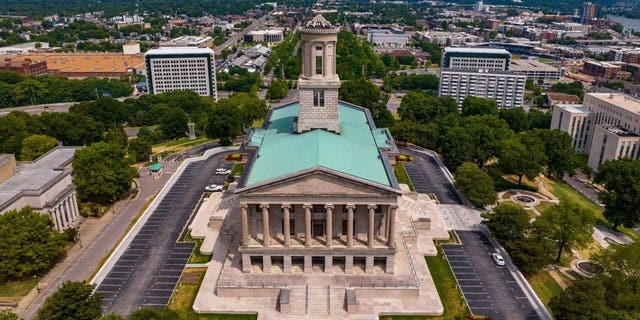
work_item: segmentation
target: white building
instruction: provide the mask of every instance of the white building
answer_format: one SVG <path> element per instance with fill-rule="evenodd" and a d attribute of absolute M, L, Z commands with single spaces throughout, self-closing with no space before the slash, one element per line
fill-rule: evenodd
<path fill-rule="evenodd" d="M 526 76 L 505 71 L 472 70 L 442 69 L 440 81 L 439 92 L 439 96 L 449 96 L 455 99 L 460 107 L 464 99 L 468 96 L 473 96 L 485 98 L 495 99 L 500 107 L 511 107 L 522 106 L 524 98 Z"/>
<path fill-rule="evenodd" d="M 79 213 L 77 202 L 75 187 L 72 182 L 71 165 L 76 147 L 57 147 L 34 161 L 30 162 L 16 162 L 14 156 L 10 154 L 0 154 L 0 214 L 10 210 L 19 210 L 26 206 L 29 206 L 40 212 L 47 214 L 51 217 L 55 228 L 60 231 L 77 226 L 82 219 Z"/>
<path fill-rule="evenodd" d="M 367 32 L 367 41 L 368 41 L 377 47 L 390 48 L 396 48 L 405 47 L 408 41 L 408 35 L 403 30 L 396 28 L 388 28 L 386 29 L 369 29 Z"/>
<path fill-rule="evenodd" d="M 526 75 L 528 80 L 558 80 L 561 75 L 560 69 L 547 64 L 541 62 L 537 60 L 519 59 L 514 59 L 516 60 L 511 60 L 510 69 L 513 72 Z"/>
<path fill-rule="evenodd" d="M 162 43 L 161 46 L 166 47 L 194 47 L 209 48 L 213 46 L 213 38 L 209 36 L 204 37 L 198 36 L 182 36 Z"/>
<path fill-rule="evenodd" d="M 138 54 L 141 52 L 140 45 L 139 43 L 126 43 L 128 44 L 123 44 L 123 53 L 129 55 Z"/>
<path fill-rule="evenodd" d="M 569 133 L 572 137 L 576 152 L 589 154 L 588 165 L 595 169 L 605 161 L 626 157 L 633 159 L 640 159 L 640 100 L 621 93 L 587 93 L 582 106 L 555 105 L 552 117 L 551 129 L 558 129 Z"/>
<path fill-rule="evenodd" d="M 510 69 L 511 54 L 506 49 L 469 47 L 446 47 L 443 52 L 441 66 L 445 68 L 471 70 L 483 69 L 493 71 L 505 71 Z"/>
<path fill-rule="evenodd" d="M 464 45 L 470 43 L 479 43 L 484 39 L 464 32 L 456 32 L 434 31 L 419 31 L 415 32 L 413 36 L 416 40 L 424 42 L 433 43 L 444 46 L 459 46 Z"/>
<path fill-rule="evenodd" d="M 214 97 L 217 101 L 217 91 L 215 69 L 214 51 L 208 48 L 186 47 L 161 47 L 161 48 L 149 50 L 145 55 L 145 60 L 150 94 L 155 94 L 177 90 L 191 90 L 202 96 L 209 96 Z"/>
<path fill-rule="evenodd" d="M 268 29 L 264 30 L 256 30 L 248 32 L 244 37 L 244 43 L 255 43 L 259 42 L 276 43 L 280 42 L 284 40 L 284 31 L 281 29 Z"/>

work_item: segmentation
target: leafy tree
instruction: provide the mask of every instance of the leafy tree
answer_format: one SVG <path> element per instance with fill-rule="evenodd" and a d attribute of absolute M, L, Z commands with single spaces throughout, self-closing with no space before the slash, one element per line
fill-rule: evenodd
<path fill-rule="evenodd" d="M 492 178 L 486 173 L 480 169 L 473 163 L 465 162 L 457 169 L 454 175 L 455 179 L 455 185 L 464 195 L 470 202 L 479 207 L 483 207 L 495 203 L 497 199 L 497 193 L 495 192 Z"/>
<path fill-rule="evenodd" d="M 432 123 L 428 124 L 422 124 L 411 121 L 400 120 L 395 122 L 393 126 L 390 130 L 395 140 L 399 142 L 403 142 L 406 146 L 406 142 L 411 142 L 420 146 L 431 149 L 435 148 L 437 146 L 436 142 L 438 138 L 438 129 L 436 125 Z"/>
<path fill-rule="evenodd" d="M 243 128 L 247 128 L 252 126 L 253 122 L 259 119 L 263 119 L 266 115 L 268 108 L 268 106 L 264 100 L 258 98 L 257 95 L 240 92 L 232 95 L 226 99 L 221 99 L 217 104 L 218 106 L 227 105 L 233 105 L 238 107 L 241 113 L 242 125 Z"/>
<path fill-rule="evenodd" d="M 137 310 L 133 312 L 129 318 L 129 320 L 171 320 L 178 319 L 179 315 L 174 311 L 170 309 L 166 308 L 158 309 L 147 308 L 143 308 Z"/>
<path fill-rule="evenodd" d="M 527 276 L 535 275 L 537 273 L 544 267 L 552 262 L 551 256 L 553 248 L 552 249 L 549 241 L 538 236 L 531 236 L 523 239 L 516 240 L 505 243 L 510 257 L 514 263 L 523 274 Z"/>
<path fill-rule="evenodd" d="M 32 135 L 25 138 L 22 142 L 22 149 L 20 155 L 20 159 L 23 161 L 30 161 L 34 160 L 47 152 L 55 147 L 58 143 L 56 139 L 45 135 Z"/>
<path fill-rule="evenodd" d="M 243 133 L 243 111 L 236 105 L 225 103 L 219 103 L 213 110 L 209 112 L 207 125 L 205 128 L 206 135 L 211 138 L 215 138 L 220 139 L 220 143 L 223 145 L 230 145 L 233 139 Z"/>
<path fill-rule="evenodd" d="M 459 167 L 463 163 L 469 161 L 474 161 L 469 153 L 474 147 L 472 139 L 467 130 L 462 127 L 453 127 L 447 131 L 447 133 L 442 137 L 441 145 L 442 145 L 441 149 L 445 165 L 451 169 Z"/>
<path fill-rule="evenodd" d="M 339 98 L 347 102 L 369 109 L 369 110 L 377 127 L 391 127 L 393 124 L 393 117 L 391 113 L 386 107 L 389 97 L 387 94 L 382 93 L 380 89 L 367 79 L 361 78 L 360 79 L 349 81 L 341 85 L 339 92 Z"/>
<path fill-rule="evenodd" d="M 151 144 L 149 141 L 142 138 L 133 139 L 129 142 L 128 153 L 129 157 L 137 162 L 146 161 L 152 153 L 152 149 Z"/>
<path fill-rule="evenodd" d="M 274 80 L 269 86 L 267 92 L 267 96 L 271 99 L 281 99 L 287 96 L 288 89 L 288 85 L 287 81 L 281 80 Z"/>
<path fill-rule="evenodd" d="M 550 128 L 552 112 L 543 112 L 538 110 L 532 109 L 527 114 L 529 121 L 529 129 L 548 129 Z"/>
<path fill-rule="evenodd" d="M 462 115 L 465 117 L 476 115 L 493 115 L 497 116 L 499 112 L 498 106 L 496 100 L 492 99 L 472 96 L 468 96 L 463 100 L 462 107 Z"/>
<path fill-rule="evenodd" d="M 105 132 L 103 142 L 114 144 L 123 149 L 126 149 L 128 145 L 128 137 L 122 126 L 113 126 Z"/>
<path fill-rule="evenodd" d="M 159 142 L 160 140 L 155 132 L 151 131 L 148 126 L 143 126 L 138 130 L 137 137 L 139 139 L 145 140 L 152 144 Z"/>
<path fill-rule="evenodd" d="M 398 109 L 398 113 L 403 120 L 407 120 L 414 121 L 425 124 L 449 113 L 453 113 L 457 112 L 457 106 L 451 97 L 438 97 L 427 94 L 421 91 L 412 91 L 404 96 Z"/>
<path fill-rule="evenodd" d="M 516 204 L 508 202 L 503 202 L 498 205 L 490 212 L 484 212 L 481 216 L 485 219 L 482 223 L 486 225 L 498 241 L 507 243 L 512 241 L 523 240 L 526 232 L 531 228 L 529 213 L 520 206 Z"/>
<path fill-rule="evenodd" d="M 527 113 L 523 108 L 517 107 L 512 108 L 504 108 L 499 111 L 499 117 L 504 120 L 508 123 L 510 128 L 516 133 L 524 131 L 529 129 L 529 119 Z"/>
<path fill-rule="evenodd" d="M 560 82 L 555 84 L 551 87 L 549 91 L 553 92 L 557 92 L 576 95 L 582 100 L 584 97 L 584 87 L 581 81 L 573 81 L 575 82 L 567 83 L 562 83 Z"/>
<path fill-rule="evenodd" d="M 537 137 L 527 132 L 523 132 L 517 136 L 507 140 L 502 143 L 502 148 L 499 155 L 499 167 L 506 173 L 512 173 L 518 175 L 518 184 L 522 186 L 522 180 L 525 176 L 532 180 L 541 172 L 543 166 L 547 160 L 543 142 Z"/>
<path fill-rule="evenodd" d="M 91 117 L 86 115 L 74 113 L 51 113 L 45 112 L 40 117 L 42 133 L 55 138 L 63 143 L 64 145 L 77 146 L 87 145 L 102 140 L 105 127 L 102 123 L 96 121 Z"/>
<path fill-rule="evenodd" d="M 338 35 L 336 51 L 337 55 L 336 60 L 336 68 L 341 80 L 353 80 L 362 77 L 368 77 L 383 78 L 387 71 L 385 65 L 378 54 L 376 54 L 371 45 L 360 39 L 353 33 L 346 31 L 341 31 Z"/>
<path fill-rule="evenodd" d="M 46 299 L 44 304 L 38 311 L 36 318 L 38 320 L 93 320 L 102 316 L 101 304 L 102 294 L 93 292 L 95 285 L 87 284 L 80 282 L 65 281 L 58 290 Z"/>
<path fill-rule="evenodd" d="M 130 167 L 128 161 L 126 160 L 124 150 L 115 145 L 102 142 L 98 142 L 76 151 L 73 161 L 73 181 L 77 188 L 79 199 L 83 201 L 93 201 L 101 203 L 110 203 L 120 198 L 129 191 L 133 180 L 138 174 L 134 168 Z"/>
<path fill-rule="evenodd" d="M 23 320 L 17 314 L 13 312 L 9 309 L 5 309 L 1 311 L 0 312 L 0 320 Z"/>
<path fill-rule="evenodd" d="M 640 305 L 636 302 L 640 300 L 640 242 L 635 241 L 629 244 L 623 245 L 612 245 L 608 250 L 604 250 L 594 259 L 602 269 L 602 273 L 599 276 L 602 280 L 607 291 L 606 298 L 606 302 L 609 307 L 613 309 L 638 314 L 640 313 Z"/>
<path fill-rule="evenodd" d="M 104 124 L 111 124 L 118 125 L 126 121 L 126 112 L 122 103 L 110 97 L 103 97 L 91 102 L 83 102 L 75 105 L 70 108 L 69 112 L 83 114 L 91 117 L 95 120 Z"/>
<path fill-rule="evenodd" d="M 595 181 L 601 184 L 605 187 L 606 191 L 600 192 L 599 198 L 605 206 L 604 216 L 612 223 L 615 231 L 621 225 L 632 227 L 640 221 L 640 160 L 632 160 L 628 158 L 622 158 L 617 160 L 609 160 L 599 166 L 597 174 L 595 176 Z"/>
<path fill-rule="evenodd" d="M 556 129 L 552 130 L 546 129 L 534 129 L 533 134 L 537 136 L 543 143 L 547 160 L 546 164 L 548 173 L 559 178 L 563 177 L 565 173 L 573 173 L 576 166 L 574 155 L 574 150 L 572 144 L 572 140 L 569 134 Z"/>
<path fill-rule="evenodd" d="M 52 221 L 49 217 L 38 212 L 29 207 L 25 207 L 20 210 L 11 210 L 0 215 L 0 232 L 3 236 L 3 241 L 0 241 L 0 283 L 13 279 L 20 279 L 49 269 L 64 253 L 66 243 L 63 235 L 55 230 Z"/>
<path fill-rule="evenodd" d="M 160 119 L 159 128 L 163 135 L 164 139 L 175 139 L 179 138 L 184 137 L 188 129 L 188 117 L 186 113 L 182 110 L 177 108 L 171 108 L 166 111 Z"/>
<path fill-rule="evenodd" d="M 538 217 L 534 223 L 535 228 L 540 235 L 543 235 L 555 243 L 557 250 L 555 261 L 560 262 L 563 250 L 571 247 L 580 248 L 588 244 L 591 240 L 592 229 L 594 222 L 592 217 L 582 208 L 570 203 L 563 202 L 545 211 L 542 215 Z"/>
<path fill-rule="evenodd" d="M 605 303 L 605 294 L 606 290 L 602 283 L 596 279 L 578 278 L 567 289 L 553 297 L 549 302 L 549 306 L 555 319 L 560 320 L 592 319 L 597 320 L 602 320 L 609 319 L 610 310 Z"/>

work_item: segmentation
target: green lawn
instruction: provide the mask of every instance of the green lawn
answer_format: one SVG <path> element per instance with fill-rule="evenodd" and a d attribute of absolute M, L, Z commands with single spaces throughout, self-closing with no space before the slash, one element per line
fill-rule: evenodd
<path fill-rule="evenodd" d="M 193 252 L 188 262 L 189 263 L 206 263 L 210 261 L 211 257 L 211 255 L 205 255 L 200 253 L 200 248 L 202 244 L 203 240 L 201 239 L 194 239 L 190 236 L 190 232 L 185 238 L 186 243 L 187 242 L 193 242 L 196 244 Z"/>
<path fill-rule="evenodd" d="M 538 205 L 535 206 L 539 213 L 541 213 L 541 214 L 548 209 L 554 206 L 554 203 L 549 202 L 545 201 L 541 201 Z"/>
<path fill-rule="evenodd" d="M 607 221 L 603 214 L 603 209 L 590 200 L 566 183 L 553 179 L 547 179 L 548 182 L 552 189 L 552 193 L 562 201 L 574 203 L 593 216 L 596 221 L 596 224 L 600 224 L 611 228 L 612 224 Z M 635 239 L 640 238 L 639 234 L 633 230 L 620 226 L 618 230 Z"/>
<path fill-rule="evenodd" d="M 547 305 L 550 299 L 562 291 L 562 289 L 558 283 L 554 280 L 546 270 L 541 270 L 538 274 L 527 279 L 529 283 L 543 303 Z"/>
<path fill-rule="evenodd" d="M 231 171 L 231 176 L 242 175 L 244 168 L 244 164 L 239 162 L 235 162 Z"/>
<path fill-rule="evenodd" d="M 198 281 L 195 283 L 183 283 L 181 279 L 174 291 L 170 301 L 167 307 L 172 310 L 176 311 L 179 315 L 179 320 L 253 320 L 257 319 L 257 315 L 243 314 L 198 314 L 193 311 L 192 306 L 207 268 L 186 268 L 183 274 L 193 274 L 198 277 Z"/>
<path fill-rule="evenodd" d="M 18 302 L 28 293 L 29 293 L 36 284 L 35 279 L 29 278 L 30 279 L 23 280 L 9 281 L 1 285 L 0 286 L 0 302 Z"/>
<path fill-rule="evenodd" d="M 398 181 L 398 183 L 403 183 L 408 185 L 410 190 L 414 192 L 414 187 L 402 163 L 397 163 L 394 167 L 394 172 Z"/>

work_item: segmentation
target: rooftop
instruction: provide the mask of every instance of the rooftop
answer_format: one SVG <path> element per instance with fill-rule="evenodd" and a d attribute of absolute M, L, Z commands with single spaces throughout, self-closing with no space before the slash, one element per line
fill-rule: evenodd
<path fill-rule="evenodd" d="M 614 134 L 619 137 L 640 137 L 640 135 L 637 134 L 629 130 L 619 126 L 605 125 L 598 125 L 608 132 Z"/>
<path fill-rule="evenodd" d="M 126 55 L 122 53 L 28 53 L 30 54 L 19 55 L 11 57 L 13 61 L 22 61 L 28 59 L 35 61 L 46 61 L 48 70 L 53 70 L 59 73 L 97 73 L 116 72 L 125 73 L 132 68 L 144 68 L 144 58 L 141 54 Z"/>
<path fill-rule="evenodd" d="M 145 54 L 145 56 L 150 55 L 170 55 L 179 54 L 183 55 L 198 54 L 209 54 L 213 55 L 214 51 L 208 48 L 192 47 L 160 47 L 160 48 L 148 50 Z"/>
<path fill-rule="evenodd" d="M 445 53 L 468 53 L 491 54 L 503 54 L 510 55 L 510 54 L 507 50 L 498 48 L 489 48 L 481 47 L 483 48 L 475 47 L 446 47 L 444 50 Z"/>
<path fill-rule="evenodd" d="M 581 99 L 577 96 L 572 94 L 560 93 L 553 92 L 549 92 L 545 94 L 549 97 L 549 99 L 556 101 L 566 101 L 579 103 Z"/>
<path fill-rule="evenodd" d="M 554 107 L 560 108 L 570 113 L 583 114 L 587 114 L 591 112 L 586 108 L 581 105 L 569 104 L 558 104 Z"/>
<path fill-rule="evenodd" d="M 591 97 L 602 101 L 608 103 L 610 103 L 616 106 L 632 112 L 639 113 L 640 115 L 640 100 L 637 99 L 625 94 L 621 93 L 589 93 L 585 95 L 585 100 Z"/>
<path fill-rule="evenodd" d="M 386 159 L 386 155 L 380 152 L 380 148 L 389 148 L 389 130 L 376 128 L 366 110 L 343 102 L 339 102 L 338 109 L 340 118 L 341 132 L 337 134 L 318 129 L 300 134 L 294 133 L 293 127 L 295 119 L 299 113 L 300 103 L 294 102 L 271 110 L 262 129 L 255 130 L 250 139 L 250 145 L 259 147 L 254 158 L 254 162 L 248 169 L 248 173 L 244 184 L 249 185 L 274 179 L 316 167 L 323 167 L 358 178 L 386 186 L 396 188 L 395 179 L 390 178 L 393 174 Z"/>
<path fill-rule="evenodd" d="M 513 59 L 515 60 L 511 60 L 510 69 L 512 71 L 533 71 L 534 69 L 538 71 L 558 71 L 558 68 L 552 66 L 541 62 L 537 60 Z"/>

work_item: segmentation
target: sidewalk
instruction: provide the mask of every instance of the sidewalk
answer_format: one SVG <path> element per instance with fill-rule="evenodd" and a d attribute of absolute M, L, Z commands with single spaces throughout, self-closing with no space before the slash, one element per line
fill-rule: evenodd
<path fill-rule="evenodd" d="M 100 218 L 86 218 L 79 227 L 79 240 L 67 252 L 65 257 L 43 277 L 38 279 L 38 286 L 40 292 L 34 288 L 20 301 L 16 310 L 18 314 L 26 319 L 30 319 L 34 317 L 38 309 L 44 302 L 47 297 L 56 291 L 61 284 L 66 281 L 85 281 L 92 273 L 123 236 L 131 221 L 146 204 L 165 184 L 179 165 L 179 162 L 165 161 L 162 175 L 158 178 L 149 175 L 146 169 L 140 169 L 140 178 L 137 179 L 139 190 L 136 199 L 126 199 L 115 203 L 112 208 Z"/>

